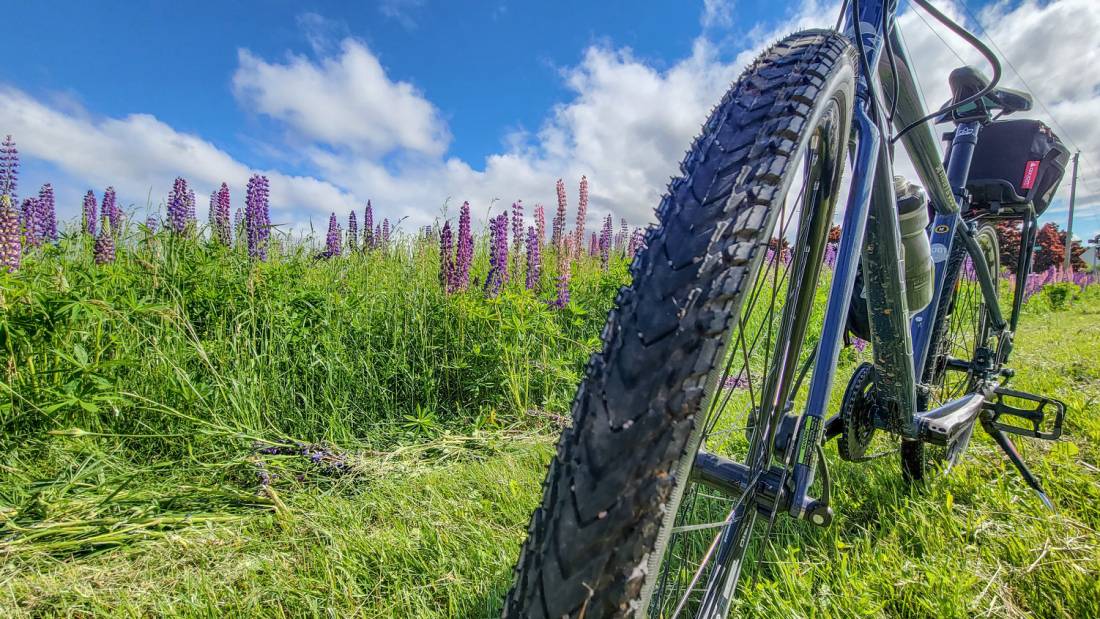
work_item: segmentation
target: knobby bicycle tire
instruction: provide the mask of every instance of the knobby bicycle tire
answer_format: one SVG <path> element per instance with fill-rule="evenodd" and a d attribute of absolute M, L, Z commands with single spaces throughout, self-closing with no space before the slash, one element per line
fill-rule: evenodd
<path fill-rule="evenodd" d="M 856 61 L 854 48 L 833 30 L 815 30 L 794 34 L 763 53 L 742 75 L 711 114 L 681 165 L 683 176 L 672 181 L 658 209 L 658 225 L 647 230 L 645 247 L 631 264 L 632 284 L 620 290 L 602 334 L 603 349 L 591 357 L 572 407 L 573 425 L 563 432 L 543 486 L 542 503 L 533 513 L 504 609 L 504 617 L 632 617 L 646 614 L 642 592 L 648 565 L 676 490 L 687 482 L 675 471 L 698 436 L 697 418 L 708 396 L 707 380 L 722 363 L 724 347 L 736 325 L 741 300 L 761 262 L 776 219 L 776 201 L 782 201 L 793 174 L 790 163 L 804 149 L 820 111 L 843 90 L 846 120 L 850 121 Z"/>

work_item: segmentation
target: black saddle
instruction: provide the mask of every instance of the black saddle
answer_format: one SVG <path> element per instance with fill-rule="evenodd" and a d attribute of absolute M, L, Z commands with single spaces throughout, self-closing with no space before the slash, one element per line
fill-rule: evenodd
<path fill-rule="evenodd" d="M 1027 92 L 1001 87 L 996 87 L 979 101 L 980 105 L 972 104 L 956 111 L 956 117 L 965 116 L 968 111 L 975 111 L 980 107 L 984 107 L 986 111 L 1001 110 L 1003 115 L 1019 111 L 1026 111 L 1032 109 L 1032 98 Z M 952 100 L 946 105 L 953 105 L 970 97 L 985 89 L 989 83 L 989 79 L 979 70 L 971 66 L 964 66 L 953 70 L 948 79 L 952 94 Z"/>

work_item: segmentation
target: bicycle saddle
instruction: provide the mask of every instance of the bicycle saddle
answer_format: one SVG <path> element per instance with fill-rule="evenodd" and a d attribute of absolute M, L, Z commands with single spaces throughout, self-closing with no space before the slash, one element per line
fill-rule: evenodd
<path fill-rule="evenodd" d="M 952 71 L 948 79 L 952 94 L 952 104 L 961 101 L 983 90 L 989 83 L 988 78 L 979 70 L 972 66 L 963 66 Z M 1030 110 L 1032 106 L 1032 98 L 1027 92 L 1006 88 L 998 87 L 982 98 L 987 109 L 1001 109 L 1005 115 L 1013 112 Z"/>

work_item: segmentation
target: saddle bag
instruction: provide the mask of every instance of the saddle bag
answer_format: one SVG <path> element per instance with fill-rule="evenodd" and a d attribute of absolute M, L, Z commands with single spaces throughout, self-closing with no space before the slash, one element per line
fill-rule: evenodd
<path fill-rule="evenodd" d="M 981 129 L 971 164 L 967 188 L 971 195 L 971 210 L 985 211 L 990 214 L 1011 217 L 1026 215 L 1028 203 L 1032 204 L 1036 215 L 1040 215 L 1048 208 L 1062 178 L 1070 155 L 1069 151 L 1057 136 L 1042 121 L 1027 119 L 993 121 Z"/>

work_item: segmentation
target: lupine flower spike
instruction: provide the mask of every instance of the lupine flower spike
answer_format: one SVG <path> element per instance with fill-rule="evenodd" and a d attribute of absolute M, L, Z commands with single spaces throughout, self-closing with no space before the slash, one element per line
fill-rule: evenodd
<path fill-rule="evenodd" d="M 565 243 L 566 207 L 566 195 L 564 183 L 562 179 L 558 179 L 556 184 L 557 200 L 558 201 L 557 210 L 553 222 L 552 238 L 551 241 L 556 250 L 560 251 Z"/>
<path fill-rule="evenodd" d="M 535 290 L 538 286 L 541 273 L 541 260 L 539 242 L 537 230 L 535 227 L 528 227 L 526 241 L 526 279 L 525 283 L 528 290 Z"/>
<path fill-rule="evenodd" d="M 84 233 L 90 236 L 95 236 L 97 227 L 97 205 L 94 193 L 90 189 L 85 195 L 82 208 L 82 226 Z"/>
<path fill-rule="evenodd" d="M 544 207 L 540 204 L 535 204 L 535 226 L 536 236 L 540 250 L 542 249 L 543 244 L 545 241 L 545 218 Z"/>
<path fill-rule="evenodd" d="M 106 189 L 104 193 L 101 210 L 103 218 L 110 224 L 110 229 L 116 233 L 121 230 L 122 218 L 122 212 L 117 203 L 116 192 L 112 185 Z"/>
<path fill-rule="evenodd" d="M 524 242 L 524 222 L 523 207 L 521 201 L 517 201 L 512 203 L 511 213 L 512 253 L 518 254 Z"/>
<path fill-rule="evenodd" d="M 100 229 L 94 243 L 94 262 L 98 265 L 108 264 L 114 262 L 115 258 L 115 246 L 109 214 L 105 211 L 103 215 Z"/>
<path fill-rule="evenodd" d="M 571 246 L 572 240 L 567 238 L 562 249 L 558 254 L 557 298 L 550 305 L 557 308 L 563 308 L 568 305 L 570 298 L 570 293 L 569 288 L 571 276 L 571 263 L 569 256 L 573 249 Z"/>
<path fill-rule="evenodd" d="M 25 245 L 29 247 L 37 247 L 41 245 L 44 236 L 41 210 L 37 198 L 25 198 L 21 207 L 20 217 L 21 217 Z"/>
<path fill-rule="evenodd" d="M 455 291 L 457 282 L 457 272 L 453 248 L 453 236 L 449 221 L 446 221 L 440 233 L 440 281 L 443 288 L 446 293 L 451 293 Z"/>
<path fill-rule="evenodd" d="M 612 240 L 613 228 L 612 217 L 609 213 L 605 219 L 600 238 L 599 245 L 601 264 L 602 270 L 607 271 L 609 267 L 610 253 L 612 245 Z"/>
<path fill-rule="evenodd" d="M 342 253 L 341 240 L 342 234 L 337 221 L 336 214 L 331 212 L 330 216 L 326 239 L 326 245 L 325 256 L 330 258 L 339 257 Z"/>
<path fill-rule="evenodd" d="M 364 219 L 364 231 L 363 244 L 364 250 L 372 249 L 377 245 L 376 236 L 374 233 L 373 210 L 370 200 L 368 200 L 365 210 Z"/>
<path fill-rule="evenodd" d="M 508 213 L 502 213 L 491 220 L 490 235 L 490 270 L 486 277 L 484 286 L 486 295 L 491 298 L 497 296 L 508 278 Z"/>
<path fill-rule="evenodd" d="M 455 266 L 455 290 L 464 290 L 470 285 L 470 273 L 473 259 L 474 245 L 471 228 L 471 219 L 470 206 L 468 202 L 464 202 L 460 210 L 457 239 Z"/>
<path fill-rule="evenodd" d="M 353 209 L 349 215 L 347 237 L 349 252 L 354 253 L 358 251 L 358 225 L 356 213 Z"/>
<path fill-rule="evenodd" d="M 43 229 L 44 238 L 49 241 L 56 241 L 58 236 L 55 199 L 53 189 L 51 184 L 47 183 L 40 188 L 38 202 Z"/>
<path fill-rule="evenodd" d="M 578 208 L 576 223 L 576 237 L 579 241 L 584 238 L 585 227 L 587 214 L 588 198 L 588 182 L 586 176 L 582 176 L 580 182 Z"/>
<path fill-rule="evenodd" d="M 227 184 L 223 182 L 215 193 L 211 197 L 211 204 L 210 221 L 213 238 L 223 245 L 230 246 L 232 239 L 232 231 L 230 227 L 230 193 Z"/>
<path fill-rule="evenodd" d="M 193 221 L 194 202 L 193 193 L 188 186 L 187 181 L 181 177 L 177 177 L 169 194 L 167 208 L 168 226 L 175 234 L 180 235 L 186 234 Z"/>
<path fill-rule="evenodd" d="M 0 147 L 0 195 L 8 195 L 12 209 L 17 205 L 17 194 L 19 159 L 15 143 L 11 135 L 7 135 Z"/>
<path fill-rule="evenodd" d="M 270 235 L 270 218 L 268 202 L 268 179 L 264 176 L 256 174 L 250 178 L 246 191 L 246 200 L 245 223 L 249 256 L 257 260 L 266 261 L 268 256 L 268 243 Z"/>
<path fill-rule="evenodd" d="M 20 266 L 22 249 L 20 237 L 19 222 L 19 216 L 12 204 L 10 196 L 5 193 L 0 195 L 0 267 L 6 268 L 7 272 L 15 272 Z"/>

